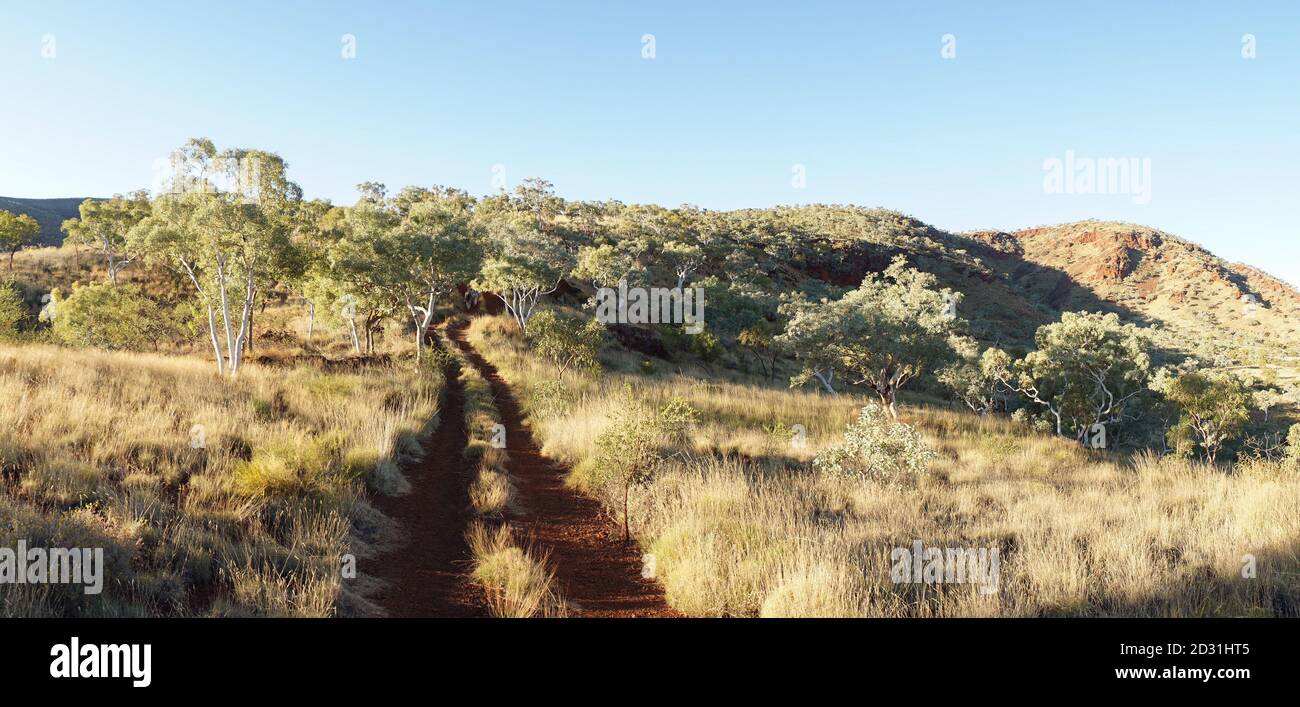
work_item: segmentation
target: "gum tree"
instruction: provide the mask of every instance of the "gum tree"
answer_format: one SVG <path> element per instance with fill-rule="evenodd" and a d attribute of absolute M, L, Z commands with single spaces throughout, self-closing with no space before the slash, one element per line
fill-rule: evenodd
<path fill-rule="evenodd" d="M 294 268 L 301 260 L 295 256 L 287 218 L 294 202 L 301 199 L 300 189 L 286 178 L 287 165 L 277 155 L 257 150 L 233 150 L 218 152 L 210 139 L 193 139 L 173 155 L 174 172 L 168 189 L 154 200 L 152 212 L 128 234 L 127 248 L 183 272 L 207 313 L 209 336 L 220 375 L 236 375 L 242 363 L 245 340 L 250 334 L 254 302 L 268 284 Z"/>
<path fill-rule="evenodd" d="M 347 324 L 355 351 L 369 354 L 374 352 L 374 336 L 386 318 L 394 314 L 397 308 L 394 298 L 386 288 L 391 265 L 387 258 L 387 244 L 399 222 L 397 215 L 386 207 L 382 195 L 368 196 L 363 188 L 363 196 L 356 205 L 342 211 L 338 225 L 338 237 L 331 245 L 326 255 L 327 265 L 315 276 L 310 290 Z M 382 189 L 382 185 L 367 184 L 361 186 Z"/>
<path fill-rule="evenodd" d="M 851 384 L 866 386 L 876 393 L 892 418 L 897 418 L 896 400 L 898 391 L 926 370 L 947 360 L 954 354 L 950 338 L 959 332 L 963 322 L 949 314 L 949 302 L 960 301 L 960 295 L 938 288 L 935 276 L 908 267 L 900 256 L 880 275 L 870 274 L 857 289 L 834 301 L 792 302 L 782 306 L 782 314 L 789 316 L 789 324 L 777 341 L 794 355 L 804 368 L 791 381 L 798 385 L 814 377 L 831 393 L 835 372 L 843 372 Z"/>
<path fill-rule="evenodd" d="M 13 258 L 17 251 L 34 243 L 39 235 L 40 229 L 39 223 L 29 215 L 23 214 L 16 215 L 6 210 L 0 210 L 0 246 L 9 254 L 9 271 L 13 270 Z"/>
<path fill-rule="evenodd" d="M 1065 312 L 1060 322 L 1044 325 L 1035 334 L 1036 350 L 1016 362 L 1002 352 L 992 353 L 987 372 L 1010 390 L 1023 396 L 1052 418 L 1057 435 L 1072 434 L 1079 443 L 1087 442 L 1089 432 L 1098 425 L 1111 426 L 1131 417 L 1131 407 L 1146 388 L 1151 375 L 1150 344 L 1133 324 L 1122 324 L 1115 313 Z"/>
<path fill-rule="evenodd" d="M 555 291 L 567 270 L 568 255 L 559 240 L 544 232 L 532 228 L 530 223 L 516 216 L 502 215 L 492 219 L 488 227 L 489 240 L 492 245 L 474 285 L 477 289 L 497 292 L 524 335 L 528 333 L 528 323 L 534 313 L 540 298 Z"/>
<path fill-rule="evenodd" d="M 137 191 L 125 197 L 117 195 L 108 200 L 85 199 L 79 207 L 79 218 L 66 219 L 62 225 L 68 243 L 94 248 L 104 260 L 110 284 L 116 285 L 118 275 L 135 257 L 127 252 L 127 234 L 152 212 L 147 192 Z"/>
<path fill-rule="evenodd" d="M 375 243 L 381 271 L 378 275 L 383 287 L 409 315 L 415 334 L 417 360 L 422 357 L 425 334 L 433 319 L 437 302 L 447 296 L 460 284 L 471 281 L 478 273 L 483 261 L 483 245 L 479 225 L 472 218 L 472 200 L 462 191 L 451 189 L 421 190 L 421 197 L 404 208 L 405 213 L 399 222 Z"/>
<path fill-rule="evenodd" d="M 1190 443 L 1201 448 L 1205 462 L 1213 463 L 1224 444 L 1236 437 L 1248 421 L 1251 398 L 1250 392 L 1244 382 L 1230 373 L 1214 372 L 1191 372 L 1178 376 L 1165 386 L 1163 392 L 1181 410 L 1181 416 L 1169 433 L 1176 442 L 1175 447 L 1185 451 Z"/>

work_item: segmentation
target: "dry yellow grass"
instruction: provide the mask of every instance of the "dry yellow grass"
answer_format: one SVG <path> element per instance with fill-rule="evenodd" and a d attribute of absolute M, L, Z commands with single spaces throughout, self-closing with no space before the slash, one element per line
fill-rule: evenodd
<path fill-rule="evenodd" d="M 470 338 L 520 391 L 546 453 L 576 467 L 570 481 L 597 495 L 584 466 L 607 419 L 613 394 L 629 382 L 650 397 L 682 396 L 703 413 L 686 455 L 633 495 L 633 532 L 651 555 L 670 604 L 687 615 L 786 616 L 1296 615 L 1300 608 L 1300 473 L 1264 463 L 1227 472 L 1168 459 L 1140 458 L 1131 461 L 1087 452 L 1067 441 L 1033 434 L 1008 422 L 939 409 L 908 407 L 902 413 L 938 452 L 938 459 L 916 488 L 902 489 L 815 474 L 807 463 L 818 450 L 836 441 L 865 399 L 707 382 L 680 376 L 644 376 L 610 372 L 600 378 L 570 379 L 561 393 L 548 384 L 554 371 L 525 352 L 506 319 L 476 319 Z M 894 583 L 890 553 L 917 540 L 929 547 L 984 547 L 1000 551 L 999 591 L 985 594 L 974 584 Z M 791 444 L 795 424 L 806 429 L 803 447 Z M 1255 577 L 1241 576 L 1253 557 Z"/>
<path fill-rule="evenodd" d="M 361 611 L 366 603 L 341 573 L 344 554 L 365 555 L 380 537 L 384 521 L 365 501 L 366 491 L 400 493 L 406 483 L 397 464 L 420 453 L 417 439 L 435 419 L 440 380 L 426 372 L 390 366 L 363 367 L 342 375 L 310 367 L 292 369 L 249 366 L 235 381 L 218 379 L 206 361 L 179 357 L 119 354 L 30 345 L 0 348 L 0 394 L 10 403 L 0 408 L 0 463 L 5 483 L 0 498 L 0 547 L 25 538 L 29 545 L 106 547 L 107 564 L 105 593 L 87 598 L 76 588 L 35 591 L 32 587 L 0 587 L 0 615 L 123 615 L 258 614 L 319 616 Z"/>
<path fill-rule="evenodd" d="M 567 615 L 568 607 L 555 588 L 554 574 L 547 568 L 547 557 L 539 556 L 516 543 L 509 525 L 502 524 L 491 528 L 476 520 L 467 533 L 474 565 L 472 576 L 474 581 L 484 587 L 490 614 L 500 618 L 558 618 Z"/>
<path fill-rule="evenodd" d="M 509 457 L 506 451 L 492 445 L 492 429 L 500 420 L 490 384 L 443 331 L 442 348 L 456 361 L 459 379 L 465 390 L 464 421 L 468 434 L 466 457 L 478 460 L 478 468 L 469 490 L 471 506 L 478 518 L 466 532 L 474 565 L 471 578 L 485 589 L 490 614 L 501 618 L 562 617 L 569 612 L 566 603 L 559 591 L 546 557 L 520 545 L 515 540 L 507 519 L 519 511 L 515 489 L 508 472 Z"/>

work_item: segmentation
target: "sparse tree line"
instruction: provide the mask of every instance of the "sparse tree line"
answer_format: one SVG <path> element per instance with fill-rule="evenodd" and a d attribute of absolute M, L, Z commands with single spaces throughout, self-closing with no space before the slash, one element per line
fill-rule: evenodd
<path fill-rule="evenodd" d="M 964 334 L 965 322 L 951 313 L 961 295 L 936 288 L 933 276 L 906 268 L 897 259 L 881 278 L 870 275 L 858 289 L 835 301 L 798 302 L 782 307 L 790 316 L 789 326 L 776 340 L 794 355 L 801 367 L 793 382 L 815 380 L 829 393 L 836 379 L 863 386 L 877 393 L 890 416 L 896 419 L 895 398 L 904 384 L 928 370 L 954 400 L 980 416 L 1010 411 L 1017 420 L 1093 448 L 1154 444 L 1158 451 L 1215 462 L 1230 443 L 1241 442 L 1251 454 L 1300 462 L 1300 425 L 1290 427 L 1286 444 L 1277 430 L 1247 436 L 1254 409 L 1268 422 L 1268 410 L 1288 398 L 1270 387 L 1252 394 L 1251 382 L 1226 371 L 1203 370 L 1194 359 L 1159 367 L 1153 365 L 1153 346 L 1147 332 L 1111 313 L 1065 312 L 1059 322 L 1041 326 L 1035 337 L 1035 348 L 1018 358 L 997 347 L 984 348 Z"/>
<path fill-rule="evenodd" d="M 957 311 L 963 297 L 899 255 L 880 273 L 869 273 L 856 288 L 837 287 L 814 275 L 857 228 L 876 229 L 903 243 L 929 237 L 901 215 L 845 207 L 787 208 L 720 213 L 685 205 L 677 208 L 561 200 L 546 180 L 527 179 L 513 192 L 477 198 L 459 189 L 408 187 L 390 195 L 384 185 L 364 182 L 352 207 L 305 199 L 279 155 L 259 150 L 219 149 L 210 141 L 196 138 L 173 154 L 171 182 L 160 194 L 137 193 L 82 204 L 80 216 L 63 224 L 69 243 L 92 249 L 103 264 L 107 281 L 52 293 L 42 317 L 64 342 L 124 349 L 144 348 L 172 338 L 202 337 L 221 375 L 236 375 L 254 341 L 256 315 L 273 291 L 299 296 L 309 314 L 303 337 L 313 340 L 318 318 L 329 321 L 359 354 L 374 353 L 377 336 L 392 326 L 412 337 L 416 359 L 424 358 L 428 328 L 460 294 L 493 293 L 539 355 L 555 363 L 558 374 L 596 367 L 604 330 L 585 316 L 572 317 L 541 305 L 548 296 L 578 288 L 630 286 L 701 287 L 707 294 L 710 315 L 701 334 L 689 336 L 674 324 L 657 328 L 666 349 L 774 378 L 792 370 L 792 384 L 811 384 L 831 395 L 853 387 L 873 392 L 892 421 L 898 418 L 898 393 L 920 381 L 980 415 L 1000 413 L 1088 446 L 1146 446 L 1214 461 L 1230 448 L 1275 456 L 1300 453 L 1300 432 L 1292 432 L 1293 445 L 1263 436 L 1292 398 L 1268 385 L 1253 393 L 1248 381 L 1186 361 L 1160 362 L 1148 332 L 1107 313 L 1069 313 L 1037 330 L 1032 350 L 1021 352 L 980 346 Z M 189 290 L 183 302 L 159 303 L 120 277 L 141 264 L 164 269 Z M 0 240 L 11 253 L 33 238 L 34 221 L 0 213 Z"/>

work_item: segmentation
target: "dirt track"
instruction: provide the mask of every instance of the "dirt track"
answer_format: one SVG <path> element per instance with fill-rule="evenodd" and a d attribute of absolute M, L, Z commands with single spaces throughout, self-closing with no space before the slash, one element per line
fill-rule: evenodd
<path fill-rule="evenodd" d="M 668 606 L 658 582 L 641 578 L 642 559 L 635 543 L 622 543 L 621 531 L 600 506 L 598 502 L 564 485 L 565 467 L 543 456 L 538 444 L 524 423 L 517 400 L 497 371 L 467 341 L 465 327 L 452 328 L 449 333 L 468 358 L 490 382 L 507 436 L 510 475 L 518 490 L 523 514 L 516 522 L 521 538 L 536 550 L 548 553 L 563 596 L 575 606 L 572 615 L 583 617 L 670 617 L 679 615 Z"/>
<path fill-rule="evenodd" d="M 457 377 L 449 372 L 439 415 L 439 426 L 430 439 L 425 441 L 426 454 L 416 466 L 405 470 L 413 489 L 405 496 L 376 498 L 374 503 L 378 509 L 399 523 L 410 541 L 398 550 L 362 562 L 360 570 L 383 581 L 386 586 L 369 599 L 385 610 L 389 617 L 486 617 L 481 591 L 469 581 L 470 555 L 465 538 L 466 525 L 470 517 L 468 487 L 474 470 L 462 455 L 468 441 L 463 419 L 464 389 Z"/>

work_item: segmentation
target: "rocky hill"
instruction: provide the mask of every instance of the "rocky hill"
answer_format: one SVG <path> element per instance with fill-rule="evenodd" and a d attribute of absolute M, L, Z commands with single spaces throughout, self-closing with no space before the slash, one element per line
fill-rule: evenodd
<path fill-rule="evenodd" d="M 986 232 L 965 234 L 1007 254 L 1009 258 L 992 260 L 1020 289 L 1054 310 L 1088 309 L 1099 300 L 1133 320 L 1160 327 L 1166 334 L 1166 343 L 1186 352 L 1216 358 L 1226 355 L 1242 364 L 1264 356 L 1271 359 L 1289 358 L 1300 339 L 1300 293 L 1286 283 L 1254 267 L 1227 262 L 1190 241 L 1145 226 L 1101 221 L 1085 221 L 1054 226 L 1033 228 L 1010 233 Z M 1025 272 L 1032 265 L 1033 276 Z"/>

